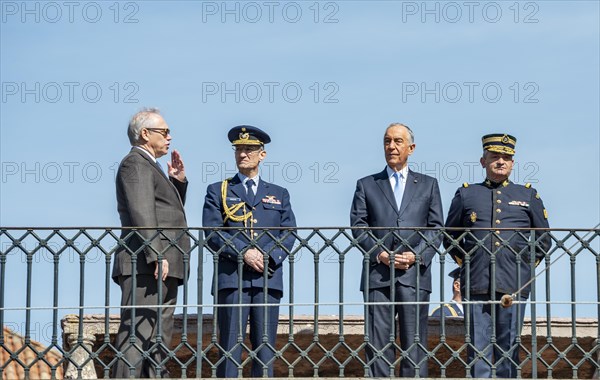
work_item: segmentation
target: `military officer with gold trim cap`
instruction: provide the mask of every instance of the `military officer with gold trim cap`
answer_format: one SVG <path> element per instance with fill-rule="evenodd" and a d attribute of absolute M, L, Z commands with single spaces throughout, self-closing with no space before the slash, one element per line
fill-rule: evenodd
<path fill-rule="evenodd" d="M 473 346 L 469 347 L 468 354 L 473 378 L 486 378 L 492 375 L 490 363 L 494 363 L 496 370 L 495 377 L 512 378 L 517 377 L 516 367 L 520 364 L 518 344 L 515 340 L 521 331 L 526 305 L 517 303 L 508 308 L 501 308 L 498 304 L 484 303 L 488 301 L 499 301 L 502 295 L 517 293 L 517 300 L 527 301 L 531 286 L 524 286 L 531 278 L 532 266 L 537 265 L 545 256 L 551 245 L 549 233 L 543 230 L 537 230 L 532 233 L 530 229 L 549 227 L 546 211 L 538 193 L 530 184 L 519 185 L 508 180 L 514 164 L 516 137 L 506 134 L 489 134 L 482 137 L 483 153 L 480 162 L 486 173 L 486 181 L 476 184 L 465 184 L 457 190 L 450 207 L 446 223 L 446 228 L 461 227 L 471 229 L 449 230 L 450 239 L 444 240 L 444 245 L 454 259 L 461 267 L 461 291 L 465 301 L 482 302 L 466 305 L 465 314 L 469 313 L 472 321 L 470 331 Z M 530 237 L 535 240 L 535 253 L 528 246 Z M 492 344 L 490 335 L 493 330 L 496 335 L 496 345 Z M 478 357 L 482 353 L 488 361 Z"/>
<path fill-rule="evenodd" d="M 222 360 L 217 368 L 217 377 L 235 378 L 242 373 L 242 343 L 246 334 L 246 325 L 250 322 L 250 339 L 255 356 L 251 372 L 252 377 L 273 377 L 273 366 L 280 300 L 283 294 L 283 263 L 293 246 L 295 239 L 291 230 L 277 229 L 264 229 L 270 227 L 295 227 L 296 223 L 288 191 L 284 188 L 267 182 L 259 176 L 259 165 L 266 157 L 265 145 L 271 141 L 269 134 L 256 127 L 244 125 L 232 128 L 227 135 L 233 146 L 238 173 L 232 178 L 209 185 L 203 210 L 203 227 L 236 227 L 236 230 L 205 230 L 208 246 L 211 252 L 219 257 L 215 268 L 216 288 L 211 289 L 218 305 L 254 304 L 273 304 L 273 306 L 243 306 L 221 307 L 216 309 Z M 268 341 L 262 342 L 266 334 Z"/>

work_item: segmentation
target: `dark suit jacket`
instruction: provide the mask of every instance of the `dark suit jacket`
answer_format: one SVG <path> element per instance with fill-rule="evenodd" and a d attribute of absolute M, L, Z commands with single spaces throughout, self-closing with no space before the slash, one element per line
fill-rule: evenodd
<path fill-rule="evenodd" d="M 420 289 L 431 292 L 431 281 L 430 264 L 441 241 L 440 231 L 421 231 L 426 240 L 413 230 L 394 230 L 395 227 L 443 227 L 443 220 L 441 199 L 438 184 L 435 178 L 409 170 L 400 210 L 398 210 L 386 169 L 381 172 L 358 180 L 350 214 L 352 227 L 387 227 L 392 229 L 382 229 L 369 232 L 357 229 L 353 229 L 353 235 L 369 258 L 368 262 L 363 264 L 361 290 L 365 289 L 365 273 L 368 272 L 369 289 L 390 287 L 390 267 L 376 261 L 377 256 L 384 248 L 378 245 L 378 240 L 383 238 L 383 244 L 388 250 L 398 252 L 413 251 L 421 262 L 417 262 L 407 270 L 395 270 L 395 280 L 406 286 L 416 287 L 417 273 L 420 277 Z"/>
<path fill-rule="evenodd" d="M 188 183 L 169 178 L 165 174 L 151 159 L 148 155 L 137 148 L 133 148 L 130 152 L 122 161 L 119 167 L 116 179 L 116 189 L 119 215 L 122 227 L 174 227 L 187 228 L 187 224 L 184 209 L 185 196 Z M 181 284 L 184 278 L 183 253 L 190 251 L 190 242 L 185 231 L 179 230 L 139 230 L 133 235 L 132 230 L 123 228 L 121 235 L 121 239 L 132 233 L 127 240 L 127 247 L 121 247 L 117 250 L 112 273 L 113 279 L 117 282 L 117 277 L 123 275 L 132 275 L 132 254 L 136 256 L 136 274 L 153 274 L 155 270 L 155 263 L 158 258 L 158 252 L 162 253 L 169 263 L 169 276 L 179 279 Z M 143 242 L 142 237 L 151 241 L 150 247 L 142 248 Z"/>
<path fill-rule="evenodd" d="M 258 238 L 256 245 L 269 255 L 273 274 L 268 280 L 268 288 L 283 291 L 283 276 L 282 265 L 294 243 L 296 237 L 287 230 L 265 230 L 260 227 L 296 227 L 295 217 L 291 207 L 289 193 L 285 188 L 272 184 L 260 179 L 254 202 L 248 202 L 246 196 L 246 189 L 236 174 L 228 183 L 226 200 L 228 207 L 245 201 L 247 210 L 252 210 L 253 228 L 254 238 Z M 216 252 L 219 256 L 217 280 L 218 289 L 238 289 L 238 254 L 243 254 L 250 241 L 248 237 L 249 229 L 245 229 L 240 232 L 238 230 L 206 231 L 207 243 L 212 252 Z M 221 188 L 222 182 L 218 182 L 208 186 L 203 211 L 203 227 L 244 227 L 243 222 L 234 222 L 229 219 L 224 222 L 224 209 L 222 201 Z M 242 288 L 262 288 L 264 283 L 264 275 L 244 265 L 242 280 Z M 241 208 L 235 215 L 242 215 Z"/>

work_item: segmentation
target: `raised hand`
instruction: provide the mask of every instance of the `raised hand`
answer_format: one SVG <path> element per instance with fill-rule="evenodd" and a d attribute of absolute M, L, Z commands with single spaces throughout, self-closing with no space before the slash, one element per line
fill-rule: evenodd
<path fill-rule="evenodd" d="M 182 182 L 186 179 L 185 172 L 184 164 L 178 151 L 174 149 L 171 154 L 171 161 L 167 162 L 168 168 L 168 173 L 170 177 L 173 177 Z"/>

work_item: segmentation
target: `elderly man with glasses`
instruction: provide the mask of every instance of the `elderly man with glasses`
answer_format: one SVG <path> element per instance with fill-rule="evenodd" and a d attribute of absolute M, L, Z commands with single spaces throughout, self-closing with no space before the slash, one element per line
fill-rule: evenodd
<path fill-rule="evenodd" d="M 121 289 L 121 320 L 114 347 L 123 354 L 113 368 L 113 376 L 119 378 L 165 377 L 169 375 L 165 366 L 173 332 L 173 314 L 179 285 L 183 284 L 186 277 L 182 256 L 189 254 L 190 242 L 186 232 L 187 225 L 184 207 L 187 184 L 183 162 L 177 151 L 173 150 L 166 174 L 156 159 L 168 154 L 171 142 L 170 129 L 157 109 L 144 109 L 133 116 L 128 127 L 128 135 L 132 148 L 120 164 L 116 178 L 116 187 L 118 210 L 122 226 L 121 239 L 126 243 L 118 247 L 115 255 L 112 277 Z M 151 229 L 133 230 L 125 227 L 155 227 Z M 161 229 L 176 227 L 181 229 Z"/>
<path fill-rule="evenodd" d="M 272 141 L 267 133 L 253 126 L 243 125 L 232 128 L 227 135 L 234 148 L 236 165 L 239 171 L 234 177 L 208 186 L 203 212 L 203 227 L 237 227 L 230 230 L 205 230 L 209 249 L 218 257 L 215 267 L 215 279 L 212 291 L 218 305 L 233 305 L 216 309 L 216 317 L 219 329 L 219 342 L 222 352 L 216 376 L 229 378 L 242 376 L 242 346 L 246 333 L 246 325 L 250 322 L 250 340 L 255 357 L 251 372 L 252 377 L 273 377 L 273 367 L 280 301 L 283 294 L 283 262 L 292 248 L 295 239 L 292 231 L 283 229 L 266 229 L 270 227 L 296 227 L 295 217 L 291 207 L 289 192 L 284 188 L 267 182 L 259 176 L 259 165 L 267 156 L 264 145 Z"/>

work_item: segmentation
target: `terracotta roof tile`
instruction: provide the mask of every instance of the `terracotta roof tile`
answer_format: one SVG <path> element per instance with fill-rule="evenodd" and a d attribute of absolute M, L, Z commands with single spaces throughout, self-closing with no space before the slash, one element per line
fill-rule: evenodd
<path fill-rule="evenodd" d="M 48 351 L 43 357 L 38 359 L 38 353 L 44 352 L 48 348 L 35 341 L 30 341 L 29 345 L 25 346 L 25 338 L 6 327 L 3 327 L 3 332 L 0 341 L 4 341 L 0 346 L 0 367 L 3 367 L 2 380 L 25 379 L 25 368 L 28 368 L 30 379 L 63 379 L 63 371 L 62 364 L 58 364 L 62 358 L 61 354 L 53 350 Z M 18 360 L 11 360 L 11 355 L 18 353 Z M 54 378 L 52 375 L 52 367 L 55 367 L 55 373 Z"/>

